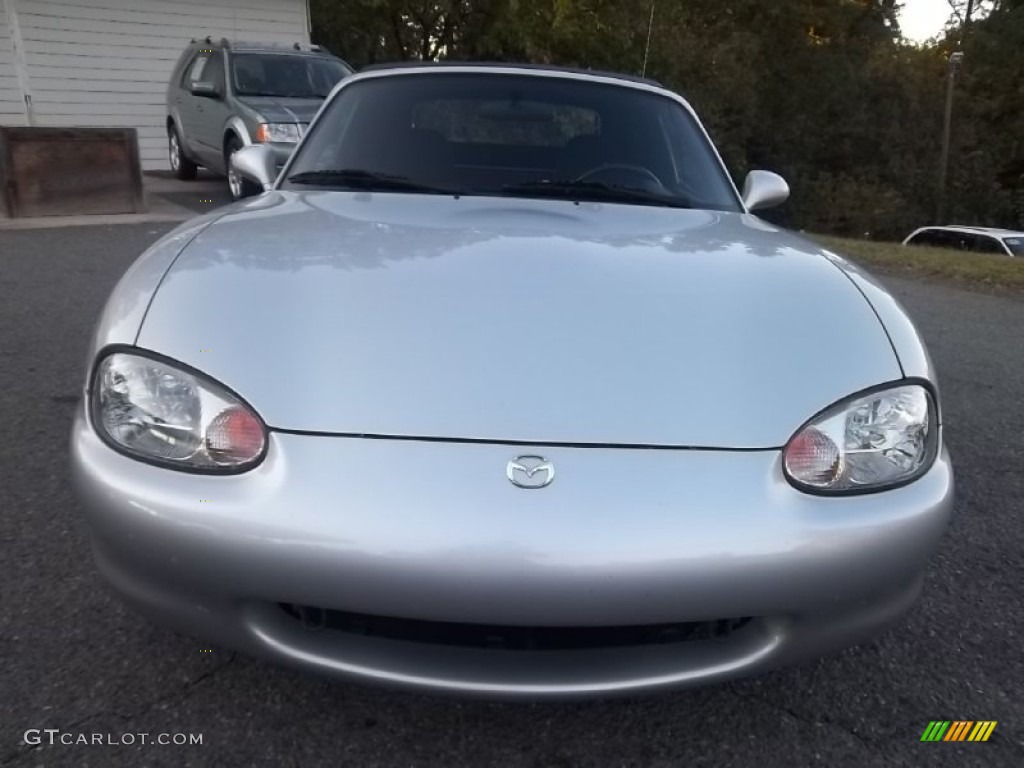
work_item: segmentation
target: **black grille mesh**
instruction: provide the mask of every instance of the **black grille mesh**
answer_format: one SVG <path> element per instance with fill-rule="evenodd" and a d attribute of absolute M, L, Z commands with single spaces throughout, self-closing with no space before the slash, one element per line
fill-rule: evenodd
<path fill-rule="evenodd" d="M 562 627 L 505 626 L 417 620 L 378 616 L 280 603 L 281 609 L 311 631 L 328 630 L 357 635 L 438 645 L 505 650 L 558 650 L 591 649 L 683 643 L 725 638 L 748 624 L 752 619 L 748 617 L 696 622 L 647 625 Z"/>

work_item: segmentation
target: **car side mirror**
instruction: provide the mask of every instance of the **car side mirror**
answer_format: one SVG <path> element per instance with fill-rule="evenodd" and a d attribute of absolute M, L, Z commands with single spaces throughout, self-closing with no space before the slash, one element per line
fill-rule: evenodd
<path fill-rule="evenodd" d="M 787 182 L 779 175 L 769 171 L 755 170 L 748 173 L 744 184 L 742 196 L 744 204 L 749 211 L 773 207 L 781 204 L 789 198 L 790 190 Z"/>
<path fill-rule="evenodd" d="M 276 161 L 273 149 L 263 144 L 254 144 L 240 148 L 230 156 L 230 169 L 240 176 L 260 186 L 263 191 L 271 190 L 277 174 Z"/>
<path fill-rule="evenodd" d="M 193 95 L 208 98 L 219 98 L 220 94 L 216 84 L 210 81 L 196 81 L 190 85 L 190 91 Z"/>

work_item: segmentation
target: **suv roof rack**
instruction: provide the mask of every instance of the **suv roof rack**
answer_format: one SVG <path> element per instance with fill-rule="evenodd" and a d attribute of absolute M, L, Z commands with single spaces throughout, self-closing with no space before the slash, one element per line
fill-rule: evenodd
<path fill-rule="evenodd" d="M 231 45 L 230 41 L 226 38 L 222 37 L 219 41 L 214 42 L 212 35 L 208 35 L 201 41 L 196 37 L 191 38 L 190 43 L 193 44 L 201 43 L 208 45 L 220 45 L 221 47 L 230 49 Z"/>
<path fill-rule="evenodd" d="M 240 51 L 244 50 L 247 51 L 286 52 L 317 53 L 325 52 L 324 46 L 309 45 L 299 42 L 286 43 L 276 42 L 266 42 L 246 40 L 236 40 L 229 44 L 233 50 Z"/>

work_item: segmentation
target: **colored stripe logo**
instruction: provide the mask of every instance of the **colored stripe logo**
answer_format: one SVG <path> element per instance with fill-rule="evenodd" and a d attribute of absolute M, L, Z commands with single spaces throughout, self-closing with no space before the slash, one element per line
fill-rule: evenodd
<path fill-rule="evenodd" d="M 961 742 L 966 741 L 977 742 L 988 741 L 998 721 L 930 721 L 921 737 L 921 742 L 933 742 L 942 741 Z"/>

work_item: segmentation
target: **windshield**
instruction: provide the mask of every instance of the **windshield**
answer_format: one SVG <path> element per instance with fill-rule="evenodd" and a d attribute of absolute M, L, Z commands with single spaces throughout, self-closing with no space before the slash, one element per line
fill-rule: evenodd
<path fill-rule="evenodd" d="M 1012 237 L 1010 238 L 1005 238 L 1004 242 L 1014 256 L 1024 256 L 1024 237 Z"/>
<path fill-rule="evenodd" d="M 558 77 L 493 73 L 429 73 L 392 74 L 351 84 L 330 103 L 298 151 L 288 172 L 285 188 L 320 187 L 445 194 L 519 196 L 738 211 L 742 208 L 723 168 L 695 120 L 676 100 L 634 87 Z"/>
<path fill-rule="evenodd" d="M 237 54 L 232 57 L 231 72 L 234 92 L 241 96 L 258 96 L 304 98 L 326 98 L 336 83 L 350 73 L 343 63 L 332 58 L 269 53 L 265 54 Z"/>

